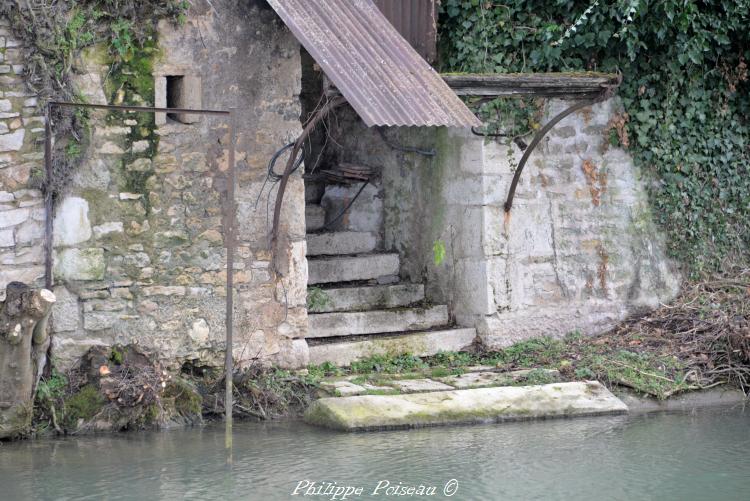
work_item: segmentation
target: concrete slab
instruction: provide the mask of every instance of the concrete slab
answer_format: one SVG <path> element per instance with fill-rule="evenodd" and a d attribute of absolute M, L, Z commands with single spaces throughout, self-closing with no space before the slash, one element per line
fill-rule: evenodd
<path fill-rule="evenodd" d="M 396 355 L 407 353 L 419 356 L 427 356 L 434 355 L 441 351 L 459 351 L 471 345 L 477 335 L 474 328 L 462 328 L 423 332 L 418 332 L 396 336 L 376 337 L 353 341 L 345 341 L 317 344 L 310 343 L 309 350 L 309 363 L 316 365 L 328 362 L 338 366 L 348 366 L 354 361 L 375 355 Z"/>
<path fill-rule="evenodd" d="M 324 304 L 310 309 L 309 313 L 325 313 L 343 311 L 354 311 L 375 310 L 408 306 L 423 301 L 425 297 L 423 284 L 408 284 L 382 285 L 355 287 L 328 288 L 323 290 L 327 300 Z"/>
<path fill-rule="evenodd" d="M 317 284 L 356 281 L 377 279 L 379 277 L 398 274 L 400 265 L 399 256 L 395 253 L 386 253 L 384 254 L 377 254 L 328 258 L 316 258 L 308 260 L 308 284 L 312 285 Z"/>
<path fill-rule="evenodd" d="M 414 379 L 392 380 L 388 384 L 399 390 L 402 393 L 415 393 L 437 391 L 453 390 L 453 387 L 443 383 L 426 378 Z"/>
<path fill-rule="evenodd" d="M 449 320 L 447 305 L 440 305 L 424 309 L 416 308 L 354 312 L 339 312 L 308 315 L 309 328 L 306 338 L 329 337 L 425 330 L 434 327 L 446 325 Z"/>
<path fill-rule="evenodd" d="M 599 383 L 593 382 L 559 383 L 537 386 L 485 388 L 409 394 L 405 395 L 369 395 L 341 398 L 326 398 L 315 401 L 305 414 L 305 422 L 343 431 L 359 431 L 406 428 L 456 424 L 488 423 L 505 421 L 618 414 L 627 412 L 627 406 Z"/>
<path fill-rule="evenodd" d="M 307 256 L 332 255 L 344 255 L 368 253 L 373 252 L 377 245 L 377 239 L 373 233 L 365 232 L 327 232 L 323 233 L 312 233 L 307 236 Z"/>

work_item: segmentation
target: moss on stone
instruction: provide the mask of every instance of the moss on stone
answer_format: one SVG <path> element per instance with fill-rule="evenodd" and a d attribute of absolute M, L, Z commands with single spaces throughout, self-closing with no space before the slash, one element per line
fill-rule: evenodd
<path fill-rule="evenodd" d="M 105 400 L 96 387 L 92 385 L 86 385 L 76 393 L 66 399 L 64 403 L 65 409 L 65 419 L 70 428 L 74 428 L 79 420 L 87 421 L 91 419 L 99 413 L 105 404 Z"/>
<path fill-rule="evenodd" d="M 191 417 L 200 416 L 202 411 L 203 398 L 198 392 L 195 387 L 185 380 L 178 377 L 172 379 L 165 388 L 163 396 L 166 398 L 170 398 L 174 399 L 175 412 L 183 417 Z"/>

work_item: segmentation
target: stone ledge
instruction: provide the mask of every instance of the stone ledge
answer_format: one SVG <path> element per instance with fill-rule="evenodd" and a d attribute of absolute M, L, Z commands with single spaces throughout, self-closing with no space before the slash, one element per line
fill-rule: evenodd
<path fill-rule="evenodd" d="M 370 395 L 320 399 L 314 402 L 305 414 L 305 419 L 308 423 L 344 431 L 360 431 L 411 428 L 457 424 L 475 424 L 522 420 L 618 414 L 627 412 L 627 406 L 597 381 L 560 383 L 536 386 L 486 388 L 463 390 L 441 391 L 403 395 Z"/>

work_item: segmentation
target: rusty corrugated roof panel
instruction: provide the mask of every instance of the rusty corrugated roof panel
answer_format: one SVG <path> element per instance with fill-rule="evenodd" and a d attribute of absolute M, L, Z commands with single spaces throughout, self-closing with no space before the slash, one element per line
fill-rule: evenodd
<path fill-rule="evenodd" d="M 434 63 L 437 57 L 437 0 L 373 0 L 379 9 L 397 30 L 412 46 L 418 53 L 430 63 Z"/>
<path fill-rule="evenodd" d="M 371 0 L 267 0 L 367 125 L 400 126 L 443 126 L 460 127 L 481 126 L 480 122 L 426 61 L 422 59 L 381 13 Z"/>

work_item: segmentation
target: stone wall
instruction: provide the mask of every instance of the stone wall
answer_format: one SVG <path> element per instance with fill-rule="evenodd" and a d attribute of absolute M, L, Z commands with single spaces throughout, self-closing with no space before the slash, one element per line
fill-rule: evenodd
<path fill-rule="evenodd" d="M 54 223 L 54 271 L 58 303 L 53 314 L 53 357 L 59 369 L 69 367 L 89 346 L 138 343 L 174 368 L 187 361 L 199 365 L 222 365 L 225 333 L 226 266 L 223 209 L 227 185 L 229 135 L 226 120 L 215 117 L 157 117 L 145 121 L 136 116 L 99 111 L 92 113 L 91 145 L 56 207 Z M 235 268 L 235 359 L 242 365 L 258 358 L 287 367 L 306 364 L 306 270 L 304 232 L 304 188 L 300 176 L 293 177 L 287 190 L 280 236 L 287 245 L 288 273 L 281 279 L 271 274 L 265 197 L 255 204 L 265 177 L 267 161 L 274 151 L 300 134 L 300 75 L 299 44 L 264 1 L 194 2 L 185 25 L 177 27 L 163 21 L 158 27 L 158 54 L 153 61 L 154 96 L 125 96 L 127 101 L 166 106 L 169 79 L 179 75 L 189 87 L 181 102 L 190 106 L 237 110 L 236 187 L 239 226 Z M 18 170 L 39 168 L 43 149 L 33 142 L 39 131 L 34 128 L 32 96 L 22 95 L 22 79 L 5 75 L 0 87 L 6 97 L 18 87 L 19 96 L 8 101 L 8 111 L 26 117 L 24 143 L 2 157 L 3 184 L 0 242 L 5 248 L 2 281 L 15 279 L 29 282 L 40 277 L 44 214 L 39 192 L 24 189 L 27 181 Z M 94 48 L 83 53 L 74 81 L 88 102 L 116 104 L 120 96 L 108 83 L 110 67 L 103 49 Z"/>
<path fill-rule="evenodd" d="M 435 157 L 393 150 L 373 129 L 367 129 L 352 116 L 339 117 L 332 146 L 340 160 L 376 164 L 382 174 L 377 195 L 382 200 L 385 249 L 398 251 L 402 258 L 402 277 L 417 282 L 425 281 L 429 300 L 449 304 L 453 318 L 461 325 L 476 326 L 484 344 L 498 348 L 521 339 L 542 335 L 560 336 L 575 330 L 588 333 L 604 330 L 628 315 L 674 297 L 680 280 L 664 253 L 663 239 L 652 221 L 643 178 L 626 151 L 606 145 L 605 128 L 619 108 L 616 98 L 568 117 L 553 129 L 531 156 L 522 175 L 511 214 L 506 215 L 503 206 L 513 174 L 522 152 L 516 144 L 481 138 L 463 130 L 404 128 L 386 131 L 392 143 L 438 151 Z M 547 103 L 547 121 L 570 104 L 556 99 Z M 446 261 L 436 264 L 432 248 L 437 241 L 446 246 Z"/>
<path fill-rule="evenodd" d="M 24 50 L 20 41 L 13 36 L 7 21 L 0 18 L 0 300 L 4 300 L 6 285 L 13 280 L 30 284 L 42 285 L 44 272 L 43 259 L 44 213 L 44 203 L 41 191 L 31 188 L 31 174 L 43 171 L 44 118 L 38 113 L 36 96 L 27 90 L 22 76 L 24 69 Z"/>
<path fill-rule="evenodd" d="M 512 211 L 507 215 L 503 207 L 515 167 L 523 152 L 517 147 L 462 133 L 446 132 L 444 147 L 453 144 L 459 151 L 459 163 L 445 166 L 450 178 L 443 191 L 446 202 L 463 206 L 461 229 L 452 253 L 456 261 L 455 296 L 463 298 L 454 309 L 460 323 L 476 323 L 481 340 L 488 346 L 497 347 L 540 334 L 557 336 L 574 331 L 589 333 L 603 331 L 634 312 L 655 307 L 676 295 L 680 279 L 664 252 L 664 240 L 652 220 L 643 177 L 626 151 L 609 145 L 604 133 L 611 118 L 620 110 L 614 98 L 562 120 L 530 157 L 518 187 Z M 546 121 L 572 104 L 554 99 L 548 103 Z M 471 205 L 461 200 L 475 200 Z"/>

